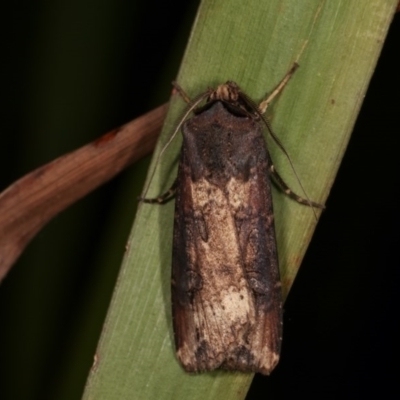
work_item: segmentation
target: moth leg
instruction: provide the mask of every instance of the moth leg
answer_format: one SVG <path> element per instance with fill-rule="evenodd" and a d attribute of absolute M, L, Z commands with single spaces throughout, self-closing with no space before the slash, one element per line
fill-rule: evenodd
<path fill-rule="evenodd" d="M 278 173 L 273 165 L 271 165 L 270 168 L 270 172 L 275 182 L 286 195 L 294 200 L 299 203 L 305 205 L 312 207 L 318 208 L 325 209 L 325 205 L 318 203 L 312 201 L 307 199 L 303 198 L 292 191 L 284 181 L 280 175 Z"/>
<path fill-rule="evenodd" d="M 175 81 L 173 81 L 172 84 L 175 90 L 176 90 L 186 103 L 190 105 L 192 102 L 192 101 L 187 95 L 180 85 Z"/>
<path fill-rule="evenodd" d="M 296 70 L 299 66 L 300 65 L 295 62 L 291 68 L 281 81 L 275 88 L 272 92 L 268 97 L 268 98 L 264 100 L 260 103 L 258 107 L 261 114 L 265 113 L 269 105 L 278 94 L 283 91 L 284 88 Z"/>
<path fill-rule="evenodd" d="M 177 178 L 169 190 L 165 193 L 155 198 L 147 198 L 139 197 L 139 201 L 141 201 L 145 203 L 154 204 L 164 204 L 170 200 L 175 196 L 177 185 Z"/>

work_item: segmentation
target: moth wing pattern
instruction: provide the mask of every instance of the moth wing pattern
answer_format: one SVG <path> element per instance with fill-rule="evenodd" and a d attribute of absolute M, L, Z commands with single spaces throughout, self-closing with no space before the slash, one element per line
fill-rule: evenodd
<path fill-rule="evenodd" d="M 219 101 L 208 104 L 207 108 L 183 124 L 183 143 L 178 174 L 173 244 L 172 285 L 173 321 L 177 354 L 185 370 L 192 372 L 208 371 L 220 368 L 231 370 L 251 371 L 269 374 L 278 362 L 281 342 L 282 318 L 282 304 L 271 195 L 268 169 L 270 160 L 259 121 L 254 116 L 231 112 L 227 104 Z"/>

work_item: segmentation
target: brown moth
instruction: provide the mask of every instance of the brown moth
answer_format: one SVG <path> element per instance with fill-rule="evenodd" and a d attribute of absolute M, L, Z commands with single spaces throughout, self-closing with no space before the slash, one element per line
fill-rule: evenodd
<path fill-rule="evenodd" d="M 262 115 L 271 100 L 285 85 L 296 68 L 297 63 L 289 72 L 271 96 L 258 107 L 240 89 L 234 82 L 229 81 L 214 90 L 210 89 L 194 101 L 186 114 L 193 110 L 196 115 L 182 123 L 183 142 L 177 179 L 174 185 L 176 197 L 172 265 L 172 312 L 177 356 L 186 371 L 191 372 L 209 371 L 219 368 L 230 370 L 251 371 L 268 375 L 278 363 L 282 336 L 282 301 L 270 182 L 270 174 L 274 175 L 277 182 L 287 194 L 301 203 L 315 207 L 324 207 L 292 193 L 274 169 L 263 135 L 263 126 L 267 128 L 280 147 L 284 150 L 272 131 L 268 122 Z M 172 196 L 173 190 L 158 199 L 143 200 L 149 202 L 163 202 Z M 202 108 L 194 109 L 205 97 L 207 102 Z"/>

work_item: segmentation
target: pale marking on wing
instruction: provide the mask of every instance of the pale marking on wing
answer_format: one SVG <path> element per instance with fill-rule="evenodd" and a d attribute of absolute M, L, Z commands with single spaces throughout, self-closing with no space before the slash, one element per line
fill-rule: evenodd
<path fill-rule="evenodd" d="M 201 260 L 200 269 L 203 281 L 203 288 L 199 293 L 196 300 L 202 303 L 202 315 L 196 316 L 199 321 L 204 320 L 200 326 L 207 326 L 207 332 L 204 332 L 204 339 L 212 343 L 217 342 L 222 349 L 229 347 L 231 344 L 236 345 L 243 340 L 243 336 L 255 322 L 254 301 L 253 294 L 248 285 L 242 265 L 242 257 L 238 243 L 235 222 L 227 196 L 221 188 L 211 184 L 205 179 L 199 179 L 192 187 L 194 210 L 202 212 L 209 236 L 207 243 L 199 242 L 195 250 L 200 256 L 196 259 Z"/>
<path fill-rule="evenodd" d="M 191 185 L 194 213 L 203 215 L 209 236 L 207 242 L 200 240 L 189 247 L 190 259 L 202 263 L 197 267 L 202 277 L 202 289 L 194 294 L 192 310 L 193 314 L 192 341 L 183 343 L 177 353 L 183 364 L 193 366 L 194 371 L 199 368 L 194 350 L 196 341 L 209 343 L 210 353 L 206 353 L 204 369 L 212 369 L 217 368 L 230 357 L 234 357 L 234 352 L 242 346 L 248 349 L 254 358 L 254 368 L 270 371 L 279 359 L 279 355 L 264 344 L 272 333 L 264 328 L 265 315 L 256 315 L 256 310 L 254 294 L 248 284 L 243 267 L 243 261 L 236 229 L 234 216 L 249 205 L 249 198 L 256 182 L 252 179 L 246 182 L 231 178 L 223 191 L 203 178 Z M 196 340 L 196 331 L 201 336 Z"/>

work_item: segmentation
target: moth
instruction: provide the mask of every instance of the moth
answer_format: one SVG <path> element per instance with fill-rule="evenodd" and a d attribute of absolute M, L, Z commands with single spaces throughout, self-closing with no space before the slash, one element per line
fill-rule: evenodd
<path fill-rule="evenodd" d="M 285 151 L 263 115 L 269 103 L 284 87 L 296 68 L 296 63 L 270 96 L 258 107 L 232 80 L 208 90 L 190 103 L 186 116 L 193 111 L 194 117 L 180 123 L 176 131 L 182 126 L 183 141 L 177 179 L 171 191 L 156 199 L 142 199 L 143 201 L 163 203 L 175 194 L 176 199 L 174 225 L 172 265 L 172 316 L 177 356 L 185 370 L 189 372 L 211 371 L 218 368 L 233 370 L 257 372 L 268 375 L 278 363 L 282 336 L 282 302 L 270 180 L 272 174 L 284 192 L 299 202 L 314 207 L 324 207 L 294 194 L 287 186 L 274 168 L 264 139 L 263 130 L 267 129 L 281 148 Z M 179 92 L 187 99 L 182 89 L 176 85 Z M 198 107 L 204 100 L 205 105 Z"/>

